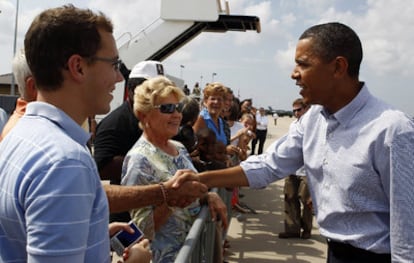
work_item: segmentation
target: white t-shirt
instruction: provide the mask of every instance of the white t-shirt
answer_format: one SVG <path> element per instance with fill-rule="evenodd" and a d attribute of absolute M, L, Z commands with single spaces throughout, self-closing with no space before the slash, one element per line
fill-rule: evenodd
<path fill-rule="evenodd" d="M 268 117 L 266 115 L 262 116 L 259 112 L 256 116 L 256 129 L 259 130 L 267 130 L 268 122 Z"/>
<path fill-rule="evenodd" d="M 230 126 L 231 136 L 231 137 L 235 136 L 239 130 L 244 128 L 244 125 L 241 123 L 237 121 L 236 120 L 231 128 Z M 237 139 L 236 139 L 230 143 L 233 145 L 238 145 L 239 139 L 238 137 Z"/>

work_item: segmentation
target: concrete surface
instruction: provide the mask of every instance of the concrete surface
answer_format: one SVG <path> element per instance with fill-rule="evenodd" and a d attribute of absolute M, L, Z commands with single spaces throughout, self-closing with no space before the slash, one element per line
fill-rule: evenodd
<path fill-rule="evenodd" d="M 282 180 L 274 183 L 262 190 L 253 190 L 246 188 L 241 188 L 241 193 L 246 195 L 239 200 L 255 210 L 259 214 L 241 214 L 241 222 L 236 218 L 237 212 L 234 212 L 230 225 L 227 238 L 231 247 L 225 251 L 225 261 L 232 263 L 258 263 L 279 262 L 302 263 L 319 263 L 326 262 L 326 243 L 324 238 L 319 233 L 315 222 L 314 225 L 311 238 L 306 240 L 300 239 L 278 239 L 278 233 L 284 231 L 284 202 L 283 189 L 284 181 Z M 279 118 L 275 127 L 273 120 L 269 115 L 268 137 L 265 144 L 265 148 L 275 140 L 287 132 L 289 125 L 295 119 L 287 117 Z"/>

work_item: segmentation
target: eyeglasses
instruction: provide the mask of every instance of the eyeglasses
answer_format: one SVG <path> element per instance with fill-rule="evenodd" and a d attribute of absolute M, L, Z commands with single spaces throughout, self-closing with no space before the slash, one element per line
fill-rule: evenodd
<path fill-rule="evenodd" d="M 111 63 L 115 70 L 120 70 L 121 64 L 122 64 L 122 60 L 118 58 L 108 58 L 96 56 L 90 57 L 91 60 L 96 60 Z"/>
<path fill-rule="evenodd" d="M 184 105 L 183 103 L 174 104 L 170 103 L 166 104 L 161 104 L 153 107 L 159 109 L 161 113 L 170 114 L 174 113 L 176 109 L 177 111 L 177 112 L 181 113 L 183 109 Z"/>
<path fill-rule="evenodd" d="M 291 110 L 293 111 L 293 113 L 301 111 L 303 108 L 299 108 Z"/>

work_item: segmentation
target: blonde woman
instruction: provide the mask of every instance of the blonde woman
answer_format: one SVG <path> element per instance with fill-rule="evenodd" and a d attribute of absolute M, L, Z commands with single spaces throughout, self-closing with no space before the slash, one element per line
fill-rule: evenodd
<path fill-rule="evenodd" d="M 129 211 L 133 221 L 138 225 L 148 239 L 152 240 L 151 247 L 153 255 L 153 262 L 173 262 L 178 252 L 181 248 L 188 232 L 199 209 L 199 205 L 195 204 L 185 208 L 175 208 L 167 206 L 168 193 L 163 186 L 163 183 L 175 175 L 187 170 L 196 171 L 186 149 L 181 143 L 171 140 L 177 133 L 181 124 L 184 93 L 169 80 L 164 77 L 156 77 L 144 82 L 135 89 L 134 102 L 134 113 L 138 117 L 140 127 L 143 131 L 142 135 L 125 157 L 122 172 L 122 185 L 140 185 L 159 184 L 164 195 L 165 202 L 159 206 L 149 206 Z M 218 213 L 223 220 L 224 227 L 227 227 L 227 210 L 225 205 L 216 193 L 208 193 L 201 202 L 208 202 L 213 220 Z"/>

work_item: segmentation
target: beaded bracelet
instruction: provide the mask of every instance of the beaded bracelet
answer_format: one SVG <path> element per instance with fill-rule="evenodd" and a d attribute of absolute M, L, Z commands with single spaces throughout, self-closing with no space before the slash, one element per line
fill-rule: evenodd
<path fill-rule="evenodd" d="M 163 183 L 159 183 L 160 188 L 163 196 L 164 201 L 168 206 L 168 201 L 167 203 L 168 198 L 168 194 Z"/>

